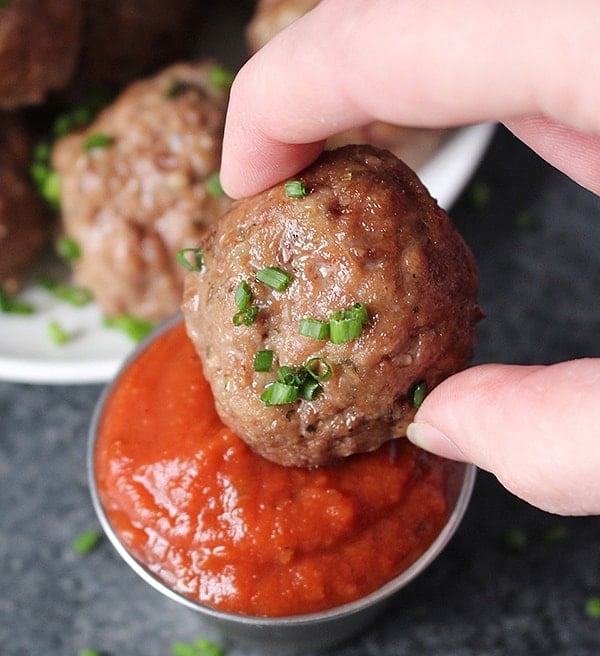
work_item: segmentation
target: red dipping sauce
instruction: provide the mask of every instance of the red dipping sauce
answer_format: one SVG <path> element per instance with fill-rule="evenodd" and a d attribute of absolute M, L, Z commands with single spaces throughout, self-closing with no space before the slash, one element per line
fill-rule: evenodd
<path fill-rule="evenodd" d="M 203 376 L 201 363 L 185 333 L 184 322 L 179 322 L 151 342 L 124 370 L 110 392 L 100 417 L 95 454 L 95 472 L 99 497 L 113 530 L 130 553 L 168 586 L 187 597 L 220 610 L 256 616 L 274 617 L 310 613 L 342 605 L 376 590 L 411 565 L 437 537 L 452 510 L 450 500 L 464 466 L 429 455 L 404 440 L 394 440 L 374 452 L 350 457 L 336 465 L 311 470 L 278 466 L 256 455 L 218 419 L 208 383 Z"/>

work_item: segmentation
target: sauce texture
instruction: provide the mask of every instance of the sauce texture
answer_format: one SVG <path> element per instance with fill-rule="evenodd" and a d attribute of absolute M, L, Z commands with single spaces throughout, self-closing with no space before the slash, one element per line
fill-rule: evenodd
<path fill-rule="evenodd" d="M 157 338 L 127 366 L 113 388 L 105 404 L 97 435 L 95 471 L 100 499 L 115 533 L 133 556 L 170 587 L 185 596 L 221 610 L 256 616 L 283 616 L 315 612 L 347 603 L 375 590 L 408 567 L 435 540 L 450 512 L 448 493 L 460 465 L 424 453 L 405 440 L 393 440 L 372 453 L 357 455 L 329 467 L 306 469 L 279 466 L 253 453 L 217 416 L 201 363 L 180 321 Z"/>

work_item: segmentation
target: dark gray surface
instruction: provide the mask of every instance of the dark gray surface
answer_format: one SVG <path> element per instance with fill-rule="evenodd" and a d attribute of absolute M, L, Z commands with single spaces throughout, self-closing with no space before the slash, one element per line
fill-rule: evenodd
<path fill-rule="evenodd" d="M 0 656 L 70 656 L 87 646 L 110 656 L 167 656 L 173 641 L 205 637 L 221 641 L 221 637 L 186 610 L 163 598 L 129 571 L 106 541 L 89 556 L 75 555 L 70 543 L 81 530 L 97 526 L 88 494 L 84 464 L 87 426 L 101 388 L 94 386 L 35 386 L 0 383 Z M 471 506 L 462 527 L 441 557 L 394 601 L 393 605 L 365 634 L 328 653 L 332 656 L 417 654 L 459 656 L 542 655 L 597 656 L 600 652 L 600 620 L 586 617 L 585 600 L 600 593 L 600 518 L 560 518 L 538 511 L 505 492 L 491 476 L 480 473 Z M 547 166 L 505 131 L 500 129 L 474 179 L 490 184 L 492 195 L 488 208 L 475 210 L 464 195 L 451 213 L 479 259 L 481 274 L 481 304 L 488 317 L 481 323 L 477 361 L 537 363 L 600 353 L 600 201 Z M 506 545 L 506 533 L 517 528 L 528 538 L 521 551 Z M 534 220 L 529 230 L 515 227 L 515 215 L 527 209 Z M 548 541 L 546 531 L 564 526 L 564 540 Z M 251 655 L 243 647 L 229 646 L 228 656 Z"/>

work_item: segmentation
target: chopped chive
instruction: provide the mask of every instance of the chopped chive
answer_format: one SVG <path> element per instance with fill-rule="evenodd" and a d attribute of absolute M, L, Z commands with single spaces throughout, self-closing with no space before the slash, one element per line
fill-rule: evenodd
<path fill-rule="evenodd" d="M 84 649 L 80 650 L 78 656 L 102 656 L 101 652 L 97 651 L 98 650 L 88 649 Z"/>
<path fill-rule="evenodd" d="M 289 180 L 284 183 L 284 192 L 286 197 L 291 198 L 304 198 L 307 194 L 305 186 L 303 182 L 299 180 Z"/>
<path fill-rule="evenodd" d="M 331 365 L 322 357 L 313 357 L 306 360 L 305 368 L 309 375 L 318 382 L 326 381 L 330 379 L 333 373 Z"/>
<path fill-rule="evenodd" d="M 364 304 L 360 303 L 354 303 L 351 308 L 351 311 L 356 318 L 360 320 L 362 324 L 368 323 L 369 319 L 368 313 L 366 308 Z"/>
<path fill-rule="evenodd" d="M 302 384 L 299 388 L 299 395 L 302 399 L 310 401 L 314 400 L 322 391 L 322 387 L 320 383 L 316 379 L 312 378 L 307 378 Z"/>
<path fill-rule="evenodd" d="M 222 65 L 214 65 L 209 72 L 209 78 L 210 82 L 215 88 L 223 90 L 229 90 L 233 82 L 234 74 L 230 69 Z"/>
<path fill-rule="evenodd" d="M 88 529 L 83 531 L 73 540 L 72 545 L 73 550 L 82 555 L 86 555 L 92 552 L 100 543 L 102 539 L 102 534 L 100 531 L 93 529 Z"/>
<path fill-rule="evenodd" d="M 25 315 L 34 314 L 35 310 L 34 306 L 11 296 L 0 286 L 0 313 Z"/>
<path fill-rule="evenodd" d="M 221 197 L 225 195 L 224 191 L 221 185 L 220 178 L 220 172 L 218 171 L 210 175 L 206 180 L 206 190 L 209 195 L 213 197 Z"/>
<path fill-rule="evenodd" d="M 298 386 L 287 384 L 280 381 L 276 381 L 264 389 L 261 399 L 266 406 L 290 404 L 298 398 Z"/>
<path fill-rule="evenodd" d="M 600 619 L 600 596 L 591 596 L 587 601 L 585 607 L 585 612 L 588 617 L 594 619 Z"/>
<path fill-rule="evenodd" d="M 58 211 L 60 208 L 60 190 L 61 182 L 59 173 L 53 169 L 48 168 L 45 175 L 40 181 L 38 187 L 38 191 L 52 209 Z"/>
<path fill-rule="evenodd" d="M 65 260 L 72 262 L 78 259 L 81 255 L 81 251 L 79 245 L 75 239 L 67 235 L 63 235 L 56 241 L 56 250 L 59 256 Z"/>
<path fill-rule="evenodd" d="M 236 290 L 235 295 L 235 303 L 237 308 L 241 311 L 245 311 L 250 305 L 252 298 L 252 292 L 250 286 L 246 280 L 241 280 Z"/>
<path fill-rule="evenodd" d="M 38 281 L 39 285 L 51 293 L 57 298 L 77 307 L 81 307 L 90 303 L 93 299 L 93 294 L 88 288 L 72 285 L 55 281 L 51 276 L 41 276 Z"/>
<path fill-rule="evenodd" d="M 59 345 L 63 345 L 67 343 L 71 340 L 73 336 L 69 333 L 60 325 L 58 321 L 53 320 L 48 323 L 48 333 L 51 340 L 54 344 Z"/>
<path fill-rule="evenodd" d="M 199 639 L 189 643 L 178 641 L 171 644 L 171 651 L 173 656 L 224 656 L 224 649 L 212 642 L 205 639 Z"/>
<path fill-rule="evenodd" d="M 422 380 L 417 382 L 413 385 L 409 394 L 413 408 L 419 408 L 423 402 L 426 396 L 427 392 L 427 386 L 426 381 Z"/>
<path fill-rule="evenodd" d="M 106 327 L 119 329 L 129 336 L 133 340 L 137 342 L 145 338 L 154 328 L 154 324 L 146 320 L 136 318 L 125 314 L 124 314 L 113 317 L 104 317 L 104 324 Z"/>
<path fill-rule="evenodd" d="M 204 260 L 202 251 L 198 248 L 186 248 L 179 250 L 176 254 L 177 261 L 189 271 L 201 271 L 204 267 Z"/>
<path fill-rule="evenodd" d="M 83 145 L 84 150 L 88 151 L 105 148 L 113 144 L 115 140 L 112 136 L 102 133 L 93 133 L 86 138 Z"/>
<path fill-rule="evenodd" d="M 260 350 L 255 353 L 254 358 L 253 367 L 254 371 L 261 372 L 269 371 L 273 363 L 274 355 L 272 350 Z"/>
<path fill-rule="evenodd" d="M 33 161 L 40 163 L 49 163 L 51 158 L 52 148 L 51 143 L 47 140 L 40 140 L 35 146 L 33 152 Z"/>
<path fill-rule="evenodd" d="M 267 267 L 258 271 L 255 276 L 257 280 L 278 291 L 284 291 L 289 285 L 293 279 L 293 276 L 286 272 L 276 267 Z"/>
<path fill-rule="evenodd" d="M 238 312 L 233 316 L 233 324 L 236 326 L 240 326 L 242 325 L 249 326 L 253 324 L 255 320 L 259 310 L 259 306 L 250 306 L 245 309 Z"/>
<path fill-rule="evenodd" d="M 298 330 L 299 334 L 313 339 L 322 340 L 326 340 L 329 336 L 330 327 L 328 322 L 306 317 L 306 318 L 301 319 Z"/>
<path fill-rule="evenodd" d="M 183 80 L 179 79 L 173 79 L 170 83 L 164 94 L 166 98 L 171 99 L 176 98 L 184 93 L 189 89 L 191 85 L 187 82 Z"/>
<path fill-rule="evenodd" d="M 292 367 L 285 365 L 278 367 L 277 376 L 279 381 L 285 384 L 298 387 L 306 380 L 308 373 L 305 367 Z"/>
<path fill-rule="evenodd" d="M 334 312 L 330 319 L 330 338 L 332 343 L 337 344 L 341 344 L 350 342 L 357 338 L 362 333 L 362 320 L 351 311 L 345 310 Z"/>

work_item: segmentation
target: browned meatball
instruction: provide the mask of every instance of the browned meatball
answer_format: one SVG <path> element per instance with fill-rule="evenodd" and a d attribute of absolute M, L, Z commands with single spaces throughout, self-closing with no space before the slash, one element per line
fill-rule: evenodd
<path fill-rule="evenodd" d="M 194 38 L 194 20 L 198 3 L 192 0 L 108 0 L 86 0 L 82 49 L 76 76 L 75 85 L 80 86 L 104 84 L 120 86 L 141 76 L 154 73 L 156 69 L 186 56 L 190 45 Z"/>
<path fill-rule="evenodd" d="M 222 194 L 212 192 L 211 179 L 218 174 L 227 92 L 213 82 L 214 63 L 196 64 L 176 64 L 153 77 L 132 84 L 83 131 L 60 139 L 54 148 L 53 163 L 61 178 L 61 201 L 63 229 L 80 246 L 81 256 L 74 264 L 74 276 L 78 283 L 91 289 L 99 305 L 107 315 L 127 314 L 150 320 L 163 319 L 179 310 L 183 283 L 183 269 L 174 258 L 178 250 L 196 243 L 204 229 L 229 207 L 230 200 Z M 94 140 L 100 145 L 92 148 Z"/>
<path fill-rule="evenodd" d="M 31 143 L 26 129 L 16 116 L 0 112 L 0 254 L 0 286 L 11 292 L 17 291 L 23 273 L 31 263 L 47 236 L 48 226 L 41 201 L 38 198 L 29 178 L 29 169 L 31 153 Z"/>
<path fill-rule="evenodd" d="M 11 0 L 0 7 L 0 108 L 10 109 L 42 102 L 50 91 L 63 89 L 70 79 L 81 44 L 82 3 L 77 0 Z"/>
<path fill-rule="evenodd" d="M 369 146 L 348 146 L 324 153 L 318 161 L 299 175 L 307 194 L 300 198 L 287 197 L 283 183 L 252 198 L 235 202 L 230 211 L 209 231 L 201 243 L 205 267 L 186 276 L 183 308 L 188 332 L 200 356 L 221 418 L 255 450 L 267 458 L 284 465 L 315 466 L 355 453 L 374 449 L 386 441 L 403 435 L 415 412 L 413 395 L 416 385 L 430 389 L 452 373 L 464 367 L 472 356 L 480 313 L 477 303 L 477 276 L 475 260 L 445 212 L 440 209 L 413 172 L 392 154 Z M 311 358 L 321 358 L 308 364 L 324 379 L 330 366 L 331 378 L 321 381 L 321 393 L 312 400 L 297 399 L 280 405 L 270 403 L 266 389 L 280 378 L 279 392 L 298 385 L 298 381 L 281 375 L 280 366 L 295 368 L 299 379 Z M 333 313 L 346 310 L 345 317 L 356 318 L 355 303 L 367 310 L 367 321 L 355 339 L 341 343 L 331 327 L 329 338 L 317 339 L 298 333 L 304 318 L 320 320 L 325 331 Z M 256 280 L 257 272 L 272 266 L 292 276 L 288 287 L 280 292 Z M 264 350 L 273 352 L 274 362 L 268 372 L 254 372 L 254 354 Z M 236 292 L 244 280 L 253 294 L 248 308 L 240 315 L 246 304 Z M 252 323 L 252 306 L 259 308 Z"/>
<path fill-rule="evenodd" d="M 368 125 L 339 133 L 328 140 L 327 147 L 331 149 L 347 144 L 364 143 L 392 151 L 412 168 L 416 169 L 424 165 L 450 133 L 445 129 L 435 129 L 404 127 L 379 121 Z M 254 14 L 246 29 L 246 41 L 251 52 L 256 52 L 279 32 L 319 4 L 319 0 L 258 0 Z"/>

